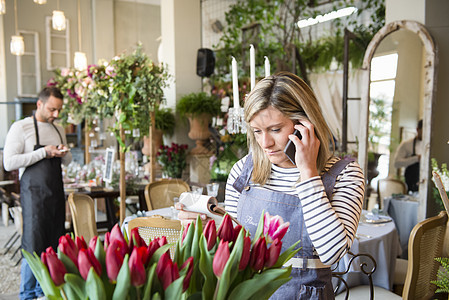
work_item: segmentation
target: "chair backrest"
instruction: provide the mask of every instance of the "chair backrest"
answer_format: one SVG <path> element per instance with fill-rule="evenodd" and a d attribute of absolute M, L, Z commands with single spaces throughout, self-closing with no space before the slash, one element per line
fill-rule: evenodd
<path fill-rule="evenodd" d="M 406 194 L 407 190 L 407 186 L 406 183 L 400 180 L 392 178 L 384 178 L 378 180 L 377 188 L 378 194 L 378 199 L 380 207 L 383 208 L 383 200 L 385 197 L 389 197 L 393 195 L 394 194 Z"/>
<path fill-rule="evenodd" d="M 137 227 L 140 235 L 145 241 L 147 243 L 157 237 L 165 236 L 169 244 L 173 244 L 170 248 L 170 253 L 173 259 L 176 246 L 176 243 L 180 236 L 182 227 L 180 221 L 176 220 L 167 219 L 161 216 L 151 216 L 149 217 L 141 217 L 135 218 L 129 221 L 128 226 L 128 232 L 130 233 L 132 229 Z"/>
<path fill-rule="evenodd" d="M 145 188 L 145 197 L 148 210 L 152 210 L 167 207 L 173 206 L 173 197 L 179 197 L 182 192 L 190 191 L 190 186 L 184 181 L 180 179 L 164 179 L 162 180 L 153 182 L 148 184 Z"/>
<path fill-rule="evenodd" d="M 431 299 L 436 289 L 435 285 L 430 282 L 436 279 L 437 271 L 440 264 L 433 259 L 441 256 L 448 217 L 447 212 L 443 211 L 437 216 L 429 218 L 418 223 L 413 229 L 410 235 L 408 254 L 408 268 L 403 291 L 402 299 Z"/>
<path fill-rule="evenodd" d="M 98 235 L 95 218 L 95 212 L 93 199 L 89 196 L 84 194 L 78 193 L 71 193 L 68 198 L 69 205 L 72 217 L 73 226 L 76 236 L 83 236 L 87 243 L 88 243 L 91 238 Z"/>

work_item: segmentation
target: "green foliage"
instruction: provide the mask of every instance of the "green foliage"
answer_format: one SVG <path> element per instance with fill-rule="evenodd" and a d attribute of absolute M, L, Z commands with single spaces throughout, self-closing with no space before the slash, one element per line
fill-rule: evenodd
<path fill-rule="evenodd" d="M 370 145 L 370 150 L 377 152 L 379 144 L 381 138 L 385 136 L 390 136 L 391 126 L 391 120 L 392 108 L 384 99 L 380 98 L 371 98 L 370 103 L 370 116 L 369 125 L 368 138 Z"/>
<path fill-rule="evenodd" d="M 445 257 L 438 257 L 434 259 L 441 264 L 444 270 L 440 269 L 439 268 L 437 275 L 437 280 L 433 281 L 430 282 L 434 284 L 439 288 L 435 292 L 437 293 L 449 293 L 449 258 Z"/>
<path fill-rule="evenodd" d="M 161 108 L 158 106 L 156 106 L 155 113 L 155 128 L 162 131 L 164 134 L 173 135 L 175 126 L 175 117 L 171 108 Z"/>
<path fill-rule="evenodd" d="M 220 113 L 220 107 L 221 103 L 217 97 L 213 95 L 209 95 L 203 92 L 197 93 L 191 93 L 183 96 L 179 100 L 176 106 L 176 112 L 182 117 L 193 116 L 197 116 L 203 113 L 211 114 L 209 115 L 213 116 Z"/>

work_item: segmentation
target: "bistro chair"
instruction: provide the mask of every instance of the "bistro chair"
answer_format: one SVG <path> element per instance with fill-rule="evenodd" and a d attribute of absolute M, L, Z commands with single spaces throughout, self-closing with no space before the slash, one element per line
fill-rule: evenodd
<path fill-rule="evenodd" d="M 377 186 L 378 198 L 379 208 L 383 209 L 384 207 L 384 198 L 392 196 L 394 194 L 406 194 L 407 192 L 407 187 L 406 183 L 400 180 L 392 178 L 384 178 L 378 180 Z"/>
<path fill-rule="evenodd" d="M 93 237 L 98 235 L 95 218 L 95 214 L 94 203 L 93 199 L 89 196 L 84 194 L 78 193 L 71 193 L 68 198 L 69 207 L 71 212 L 74 231 L 76 236 L 83 236 L 87 243 L 92 237 Z"/>
<path fill-rule="evenodd" d="M 133 219 L 129 221 L 128 226 L 128 233 L 130 234 L 132 229 L 137 227 L 139 234 L 145 241 L 147 243 L 157 237 L 165 236 L 167 240 L 168 244 L 173 244 L 170 248 L 170 254 L 173 259 L 176 247 L 176 241 L 180 238 L 181 230 L 182 226 L 179 220 L 173 220 L 165 218 L 161 216 L 155 215 L 156 216 L 144 217 L 138 217 Z"/>
<path fill-rule="evenodd" d="M 146 185 L 144 193 L 148 211 L 149 210 L 153 210 L 161 208 L 173 206 L 174 203 L 173 200 L 174 197 L 179 197 L 182 192 L 190 191 L 190 186 L 184 181 L 180 179 L 163 179 L 163 180 L 152 182 Z"/>

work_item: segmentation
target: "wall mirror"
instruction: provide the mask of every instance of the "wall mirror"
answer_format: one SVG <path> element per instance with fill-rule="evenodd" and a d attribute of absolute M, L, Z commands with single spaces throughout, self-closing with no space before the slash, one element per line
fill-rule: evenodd
<path fill-rule="evenodd" d="M 358 160 L 364 171 L 365 175 L 370 182 L 373 177 L 379 178 L 400 176 L 394 165 L 393 158 L 400 141 L 416 136 L 416 127 L 419 119 L 423 119 L 423 135 L 422 139 L 424 147 L 420 162 L 420 177 L 418 197 L 419 204 L 418 219 L 422 221 L 426 216 L 430 176 L 431 112 L 435 95 L 437 50 L 432 38 L 424 26 L 414 21 L 394 21 L 384 26 L 373 38 L 366 50 L 362 69 L 363 83 L 361 110 L 361 122 Z M 378 174 L 373 174 L 368 169 L 368 162 L 374 159 L 378 159 Z M 371 184 L 375 186 L 375 178 Z"/>

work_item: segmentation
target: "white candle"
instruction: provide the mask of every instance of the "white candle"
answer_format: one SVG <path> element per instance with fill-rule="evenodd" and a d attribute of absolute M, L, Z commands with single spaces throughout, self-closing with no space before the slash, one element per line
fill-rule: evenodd
<path fill-rule="evenodd" d="M 251 89 L 252 91 L 255 85 L 255 50 L 253 45 L 251 43 L 250 48 L 250 83 Z"/>
<path fill-rule="evenodd" d="M 267 56 L 264 56 L 265 60 L 265 77 L 270 76 L 270 64 L 269 60 Z"/>
<path fill-rule="evenodd" d="M 238 108 L 239 106 L 239 97 L 238 84 L 238 80 L 237 63 L 235 58 L 233 56 L 232 59 L 232 72 L 233 90 L 233 98 L 234 108 Z"/>

